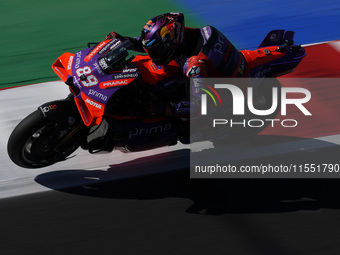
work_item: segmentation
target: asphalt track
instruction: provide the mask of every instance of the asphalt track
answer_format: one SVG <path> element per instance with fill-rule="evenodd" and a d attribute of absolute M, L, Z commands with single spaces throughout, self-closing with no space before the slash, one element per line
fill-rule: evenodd
<path fill-rule="evenodd" d="M 2 200 L 0 205 L 1 213 L 1 254 L 243 254 L 293 255 L 308 254 L 339 254 L 339 247 L 339 181 L 333 180 L 190 180 L 185 169 L 177 171 L 82 187 L 41 193 Z M 324 160 L 339 155 L 339 150 L 314 151 L 310 156 L 320 157 Z M 272 158 L 273 162 L 278 162 L 283 158 Z M 44 184 L 44 178 L 38 178 L 40 182 Z"/>

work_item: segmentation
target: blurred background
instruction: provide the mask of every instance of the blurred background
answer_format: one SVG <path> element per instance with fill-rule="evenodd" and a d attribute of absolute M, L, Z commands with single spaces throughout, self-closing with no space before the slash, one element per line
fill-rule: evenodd
<path fill-rule="evenodd" d="M 340 2 L 335 0 L 316 1 L 298 0 L 275 1 L 269 0 L 252 1 L 248 0 L 208 0 L 150 0 L 146 1 L 128 0 L 123 1 L 113 0 L 71 0 L 48 1 L 38 0 L 27 1 L 21 0 L 0 0 L 0 49 L 0 88 L 5 87 L 26 84 L 38 83 L 57 79 L 50 66 L 63 52 L 75 52 L 86 47 L 86 42 L 99 42 L 111 31 L 130 36 L 139 36 L 143 25 L 150 19 L 159 14 L 172 11 L 184 12 L 186 19 L 186 26 L 199 27 L 209 24 L 218 28 L 240 49 L 252 49 L 257 47 L 269 30 L 276 29 L 292 30 L 296 32 L 295 43 L 307 44 L 340 39 Z"/>
<path fill-rule="evenodd" d="M 189 179 L 189 169 L 170 169 L 177 164 L 185 164 L 189 152 L 182 150 L 161 153 L 147 152 L 136 157 L 132 154 L 89 155 L 85 152 L 72 159 L 39 171 L 17 168 L 9 161 L 6 148 L 9 134 L 20 120 L 39 104 L 68 93 L 67 86 L 55 89 L 50 83 L 16 89 L 0 91 L 0 140 L 1 196 L 15 196 L 8 199 L 1 199 L 0 205 L 2 234 L 0 249 L 0 254 L 200 254 L 259 254 L 263 255 L 339 254 L 340 224 L 339 179 L 308 180 L 280 179 L 275 180 Z M 59 80 L 51 68 L 52 63 L 64 52 L 74 53 L 86 47 L 87 42 L 99 42 L 111 31 L 130 36 L 139 36 L 142 28 L 148 20 L 159 14 L 172 11 L 184 12 L 188 27 L 201 27 L 209 24 L 219 29 L 240 49 L 255 49 L 271 29 L 295 30 L 295 43 L 304 45 L 340 39 L 340 2 L 336 0 L 313 1 L 301 0 L 274 1 L 270 0 L 148 0 L 144 1 L 130 0 L 62 0 L 54 1 L 32 0 L 0 0 L 0 88 Z M 227 152 L 237 153 L 248 146 L 254 151 L 267 153 L 274 146 L 273 154 L 281 150 L 281 154 L 243 161 L 244 165 L 257 165 L 267 162 L 276 165 L 286 162 L 339 163 L 339 87 L 340 86 L 314 86 L 313 98 L 327 98 L 322 103 L 312 106 L 319 109 L 323 117 L 315 124 L 308 126 L 304 134 L 284 134 L 268 135 L 240 146 L 230 147 Z M 336 57 L 339 53 L 339 42 L 329 47 L 312 46 L 308 50 L 308 55 L 303 62 L 302 77 L 339 75 L 340 64 Z M 308 135 L 312 132 L 326 136 L 327 140 L 310 139 L 301 140 L 299 136 Z M 92 181 L 91 185 L 73 187 L 84 181 Z M 336 126 L 336 134 L 326 132 Z M 312 149 L 305 148 L 308 141 L 312 145 Z M 287 154 L 287 147 L 295 151 Z"/>

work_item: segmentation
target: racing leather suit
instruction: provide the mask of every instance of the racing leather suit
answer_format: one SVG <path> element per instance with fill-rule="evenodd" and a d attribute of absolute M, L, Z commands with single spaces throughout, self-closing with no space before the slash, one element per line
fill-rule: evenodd
<path fill-rule="evenodd" d="M 149 80 L 145 82 L 152 84 L 152 91 L 165 101 L 172 103 L 175 116 L 190 117 L 190 107 L 192 112 L 196 111 L 197 106 L 189 100 L 191 89 L 194 96 L 198 97 L 198 88 L 194 86 L 190 89 L 190 78 L 228 77 L 248 77 L 248 71 L 247 64 L 242 53 L 237 50 L 234 46 L 222 33 L 212 26 L 206 26 L 202 28 L 191 28 L 185 27 L 184 40 L 176 52 L 174 60 L 169 63 L 169 66 L 158 66 L 153 63 L 153 68 L 163 73 L 167 73 L 169 75 L 158 75 L 158 80 Z M 142 45 L 142 41 L 140 37 L 123 37 L 112 31 L 106 39 L 114 37 L 128 39 L 133 42 L 134 50 L 143 53 L 145 52 Z M 165 110 L 164 106 L 160 106 L 160 110 L 155 114 L 162 114 Z"/>

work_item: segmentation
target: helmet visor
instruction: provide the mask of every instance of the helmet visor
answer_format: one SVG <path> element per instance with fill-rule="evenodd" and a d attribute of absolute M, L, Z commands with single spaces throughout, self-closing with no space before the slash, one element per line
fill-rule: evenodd
<path fill-rule="evenodd" d="M 167 63 L 164 63 L 168 58 L 171 53 L 171 51 L 169 43 L 160 42 L 156 44 L 152 44 L 151 46 L 143 45 L 145 50 L 155 64 L 161 64 L 159 65 L 166 64 Z"/>

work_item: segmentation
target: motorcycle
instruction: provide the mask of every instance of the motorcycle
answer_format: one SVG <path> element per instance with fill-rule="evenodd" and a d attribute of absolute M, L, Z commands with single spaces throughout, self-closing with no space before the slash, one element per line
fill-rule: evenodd
<path fill-rule="evenodd" d="M 161 100 L 148 89 L 148 85 L 167 76 L 164 67 L 156 66 L 148 56 L 144 55 L 131 56 L 130 51 L 132 47 L 131 42 L 114 38 L 98 43 L 89 43 L 87 48 L 74 53 L 64 53 L 52 64 L 52 68 L 58 76 L 69 88 L 71 92 L 66 99 L 47 102 L 25 118 L 17 125 L 9 137 L 7 151 L 12 161 L 19 166 L 26 168 L 41 168 L 65 160 L 80 147 L 92 153 L 109 152 L 116 150 L 124 152 L 133 152 L 153 149 L 158 147 L 176 145 L 182 135 L 188 135 L 189 125 L 184 124 L 180 118 L 164 116 L 147 116 L 142 113 L 145 101 Z M 256 50 L 243 50 L 242 52 L 249 66 L 249 76 L 257 78 L 276 77 L 292 71 L 300 62 L 305 55 L 305 50 L 300 46 L 293 44 L 294 31 L 275 30 L 270 32 Z"/>

